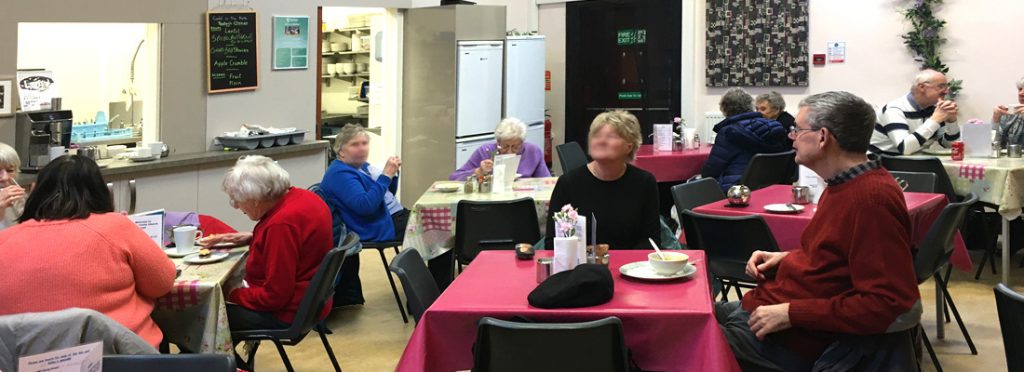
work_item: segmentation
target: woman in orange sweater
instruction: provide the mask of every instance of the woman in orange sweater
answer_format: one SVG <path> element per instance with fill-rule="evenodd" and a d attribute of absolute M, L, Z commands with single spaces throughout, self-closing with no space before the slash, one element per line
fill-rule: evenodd
<path fill-rule="evenodd" d="M 123 215 L 114 212 L 112 198 L 95 162 L 89 158 L 73 155 L 57 158 L 39 172 L 34 192 L 29 196 L 18 224 L 0 232 L 0 261 L 4 278 L 0 283 L 0 315 L 52 311 L 75 307 L 99 311 L 133 331 L 153 346 L 157 346 L 162 339 L 162 332 L 150 317 L 156 299 L 171 290 L 175 276 L 175 266 L 158 245 Z"/>

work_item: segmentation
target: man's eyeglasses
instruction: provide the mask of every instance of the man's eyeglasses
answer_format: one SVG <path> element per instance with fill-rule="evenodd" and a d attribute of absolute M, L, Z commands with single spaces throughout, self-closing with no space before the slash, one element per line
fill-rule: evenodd
<path fill-rule="evenodd" d="M 789 137 L 793 138 L 797 137 L 800 133 L 800 132 L 807 131 L 815 131 L 819 129 L 809 128 L 799 128 L 795 126 L 794 126 L 790 128 L 789 133 Z"/>

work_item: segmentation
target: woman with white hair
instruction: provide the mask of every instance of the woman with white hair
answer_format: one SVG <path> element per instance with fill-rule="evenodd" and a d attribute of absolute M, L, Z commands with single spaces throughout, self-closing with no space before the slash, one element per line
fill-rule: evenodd
<path fill-rule="evenodd" d="M 720 100 L 719 107 L 726 119 L 715 125 L 713 129 L 717 136 L 709 157 L 702 167 L 701 174 L 704 178 L 716 178 L 723 191 L 727 191 L 730 187 L 739 182 L 753 156 L 759 153 L 774 153 L 786 151 L 792 146 L 787 137 L 787 132 L 779 122 L 766 118 L 760 113 L 753 110 L 752 97 L 741 88 L 731 88 L 725 92 Z"/>
<path fill-rule="evenodd" d="M 26 190 L 19 185 L 15 180 L 18 171 L 20 167 L 20 159 L 16 151 L 10 146 L 0 142 L 0 188 L 0 215 L 2 215 L 2 219 L 0 219 L 0 230 L 7 228 L 15 224 L 22 213 L 24 207 L 26 195 Z"/>
<path fill-rule="evenodd" d="M 755 99 L 755 109 L 762 114 L 765 118 L 779 122 L 787 132 L 795 125 L 795 119 L 792 115 L 785 111 L 786 107 L 786 103 L 781 94 L 775 91 L 758 95 Z"/>
<path fill-rule="evenodd" d="M 222 185 L 231 205 L 257 223 L 253 231 L 218 235 L 204 239 L 201 243 L 208 246 L 223 242 L 249 244 L 249 254 L 246 261 L 245 278 L 246 287 L 235 289 L 229 295 L 227 311 L 230 328 L 236 330 L 287 328 L 293 320 L 304 293 L 325 255 L 332 247 L 331 215 L 325 203 L 315 193 L 291 186 L 288 173 L 273 160 L 265 156 L 252 155 L 241 157 L 225 176 Z M 321 312 L 321 320 L 329 312 L 331 305 L 329 301 Z"/>
<path fill-rule="evenodd" d="M 1009 106 L 1003 105 L 996 106 L 993 113 L 992 122 L 999 125 L 1001 136 L 1000 141 L 1003 148 L 1010 144 L 1015 144 L 1024 145 L 1024 78 L 1020 78 L 1016 83 L 1018 104 Z"/>
<path fill-rule="evenodd" d="M 495 142 L 486 144 L 478 148 L 464 165 L 451 174 L 449 179 L 455 181 L 465 180 L 470 176 L 483 176 L 491 174 L 493 170 L 493 159 L 494 155 L 516 154 L 521 155 L 519 166 L 516 172 L 525 178 L 550 177 L 550 172 L 545 163 L 543 150 L 539 146 L 525 141 L 527 126 L 517 118 L 506 118 L 499 123 L 495 130 Z"/>

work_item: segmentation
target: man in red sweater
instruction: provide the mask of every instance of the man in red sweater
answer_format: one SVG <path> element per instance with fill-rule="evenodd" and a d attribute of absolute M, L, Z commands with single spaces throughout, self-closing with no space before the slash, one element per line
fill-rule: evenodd
<path fill-rule="evenodd" d="M 880 166 L 878 159 L 869 159 L 866 154 L 875 122 L 874 108 L 858 97 L 846 92 L 828 92 L 809 96 L 801 102 L 795 125 L 790 134 L 798 163 L 808 167 L 827 180 L 828 185 L 820 199 L 814 218 L 803 233 L 800 250 L 785 252 L 755 252 L 748 261 L 746 274 L 760 282 L 758 287 L 748 292 L 740 302 L 722 303 L 716 306 L 716 316 L 741 367 L 745 370 L 809 370 L 824 350 L 842 335 L 882 335 L 897 317 L 909 311 L 920 298 L 911 251 L 911 225 L 902 191 L 888 172 Z"/>

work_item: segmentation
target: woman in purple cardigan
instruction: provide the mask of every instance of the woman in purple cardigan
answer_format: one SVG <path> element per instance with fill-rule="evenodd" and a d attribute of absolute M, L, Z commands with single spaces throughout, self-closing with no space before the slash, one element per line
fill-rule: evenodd
<path fill-rule="evenodd" d="M 550 172 L 545 163 L 543 151 L 539 146 L 525 141 L 527 126 L 517 118 L 506 118 L 501 121 L 495 130 L 496 142 L 483 145 L 476 150 L 465 164 L 450 175 L 449 179 L 455 181 L 463 181 L 472 175 L 480 176 L 490 174 L 493 170 L 493 155 L 496 151 L 498 155 L 513 154 L 522 155 L 517 172 L 525 178 L 550 177 Z"/>

